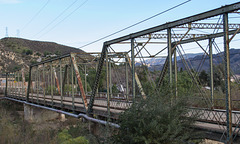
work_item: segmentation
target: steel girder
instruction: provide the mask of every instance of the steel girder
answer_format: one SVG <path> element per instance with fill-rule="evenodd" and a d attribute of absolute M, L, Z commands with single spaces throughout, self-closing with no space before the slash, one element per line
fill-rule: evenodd
<path fill-rule="evenodd" d="M 170 37 L 175 38 L 181 38 L 185 35 L 185 38 L 194 38 L 207 36 L 207 34 L 186 34 L 188 35 L 183 34 L 172 34 L 172 36 Z M 167 34 L 159 33 L 153 33 L 155 34 L 145 35 L 138 38 L 144 38 L 159 39 L 166 39 L 168 35 Z"/>
<path fill-rule="evenodd" d="M 168 29 L 169 28 L 174 28 L 182 25 L 187 24 L 205 19 L 216 16 L 226 13 L 229 13 L 240 9 L 240 2 L 238 2 L 233 4 L 224 6 L 219 8 L 202 13 L 188 17 L 171 22 L 161 25 L 147 29 L 121 37 L 105 42 L 104 44 L 107 46 L 128 40 L 133 38 L 137 38 L 141 36 L 157 32 Z"/>
<path fill-rule="evenodd" d="M 200 29 L 223 29 L 223 24 L 219 23 L 221 24 L 217 23 L 192 23 L 188 24 L 184 24 L 180 26 L 174 27 L 177 28 L 185 28 Z M 229 29 L 236 29 L 240 27 L 240 24 L 228 24 Z"/>

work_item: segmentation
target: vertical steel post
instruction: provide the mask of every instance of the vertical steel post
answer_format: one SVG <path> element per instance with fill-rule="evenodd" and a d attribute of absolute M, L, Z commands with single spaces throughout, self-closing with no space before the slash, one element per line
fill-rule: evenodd
<path fill-rule="evenodd" d="M 113 96 L 112 89 L 112 73 L 111 66 L 111 62 L 109 60 L 109 86 L 110 94 L 110 98 L 114 97 Z"/>
<path fill-rule="evenodd" d="M 32 101 L 33 103 L 33 92 L 34 94 L 33 89 L 33 84 L 31 79 L 31 86 L 30 84 L 31 88 L 31 93 Z M 33 75 L 32 76 L 33 78 Z"/>
<path fill-rule="evenodd" d="M 167 30 L 167 38 L 168 52 L 168 59 L 169 57 L 168 61 L 169 63 L 168 62 L 169 66 L 169 79 L 170 89 L 172 89 L 172 50 L 171 35 L 171 30 L 169 27 Z"/>
<path fill-rule="evenodd" d="M 61 59 L 59 59 L 60 71 L 60 87 L 61 101 L 61 108 L 63 108 L 63 96 L 62 83 L 62 66 Z"/>
<path fill-rule="evenodd" d="M 8 89 L 7 95 L 11 95 L 11 91 L 10 93 L 11 89 L 11 72 L 9 72 L 8 75 L 9 76 L 8 79 L 8 86 L 9 84 L 7 91 Z"/>
<path fill-rule="evenodd" d="M 29 72 L 29 76 L 28 83 L 27 96 L 26 101 L 29 102 L 29 96 L 31 83 L 31 77 L 32 67 L 30 65 Z"/>
<path fill-rule="evenodd" d="M 129 98 L 129 94 L 128 96 L 129 92 L 128 94 L 129 90 L 128 77 L 129 79 L 128 74 L 128 69 L 127 58 L 125 58 L 125 70 L 126 74 L 125 72 L 126 78 L 126 98 L 128 102 Z"/>
<path fill-rule="evenodd" d="M 76 90 L 75 88 L 76 96 L 78 91 L 77 84 L 77 78 L 78 77 L 74 76 L 75 80 L 75 86 Z M 74 68 L 74 66 L 72 67 Z M 75 69 L 73 69 L 73 70 L 74 70 Z"/>
<path fill-rule="evenodd" d="M 225 72 L 225 78 L 226 96 L 226 106 L 227 124 L 227 143 L 232 143 L 232 104 L 230 90 L 230 62 L 229 47 L 229 43 L 228 26 L 228 13 L 224 13 L 226 14 L 223 14 L 223 23 L 224 41 L 224 54 Z"/>
<path fill-rule="evenodd" d="M 14 93 L 14 73 L 12 71 L 12 87 L 11 94 L 13 97 Z"/>
<path fill-rule="evenodd" d="M 47 73 L 47 77 L 46 90 L 48 92 L 46 92 L 48 96 L 50 94 L 49 89 L 49 85 L 51 85 L 50 82 L 50 77 L 49 79 L 50 75 L 50 72 L 49 74 L 50 69 L 46 69 L 48 70 Z"/>
<path fill-rule="evenodd" d="M 38 66 L 37 67 L 37 77 L 36 75 L 37 79 L 37 103 L 39 103 L 39 93 L 40 79 L 40 71 L 39 73 L 40 70 Z"/>
<path fill-rule="evenodd" d="M 70 71 L 71 70 L 66 70 L 68 71 L 67 76 L 67 83 L 68 87 L 70 87 L 69 79 Z M 68 89 L 67 95 L 69 96 L 70 94 L 70 89 Z M 68 69 L 70 69 L 69 66 L 68 64 Z M 71 64 L 71 59 L 70 62 Z"/>
<path fill-rule="evenodd" d="M 72 109 L 74 113 L 75 111 L 75 100 L 74 87 L 74 79 L 73 74 L 74 76 L 73 69 L 73 64 L 71 64 L 71 78 L 72 84 L 71 82 L 72 92 L 71 90 L 72 94 L 71 92 L 72 96 Z"/>
<path fill-rule="evenodd" d="M 175 81 L 175 100 L 178 96 L 178 86 L 177 88 L 178 84 L 177 86 L 178 82 L 177 84 L 178 79 L 178 75 L 177 77 L 178 72 L 177 65 L 177 60 L 176 49 L 175 47 L 174 54 L 174 71 L 175 77 L 174 75 Z"/>
<path fill-rule="evenodd" d="M 13 76 L 14 76 L 12 72 L 11 74 L 11 89 L 10 93 L 12 97 L 13 93 L 14 87 L 14 83 L 13 78 L 14 80 Z"/>
<path fill-rule="evenodd" d="M 98 69 L 98 64 L 97 63 L 95 68 L 96 70 L 96 74 Z M 96 93 L 98 96 L 99 92 L 98 87 L 97 86 Z"/>
<path fill-rule="evenodd" d="M 110 79 L 109 78 L 110 72 L 109 74 L 109 70 L 108 55 L 108 50 L 106 50 L 106 77 L 107 81 L 106 79 L 107 85 L 107 106 L 108 120 L 107 120 L 109 123 L 110 113 L 110 97 L 109 88 L 110 90 L 109 81 Z"/>
<path fill-rule="evenodd" d="M 210 84 L 211 98 L 212 108 L 214 108 L 214 92 L 213 77 L 213 62 L 212 47 L 212 40 L 210 37 L 209 42 L 209 55 L 210 59 L 209 57 L 210 69 Z"/>
<path fill-rule="evenodd" d="M 24 96 L 26 100 L 27 90 L 25 79 L 25 76 L 24 69 L 22 69 L 22 78 L 23 84 L 22 89 L 23 87 L 22 92 L 23 96 L 24 94 Z"/>
<path fill-rule="evenodd" d="M 25 82 L 24 73 L 23 75 L 24 71 L 22 68 L 22 87 L 21 94 L 22 92 L 22 97 L 24 97 L 24 80 Z"/>
<path fill-rule="evenodd" d="M 45 64 L 43 64 L 43 82 L 42 80 L 43 84 L 43 92 L 44 100 L 44 104 L 45 106 L 45 101 L 46 103 L 45 98 L 45 85 L 46 81 L 45 74 Z"/>
<path fill-rule="evenodd" d="M 19 76 L 20 71 L 19 70 L 17 76 L 18 74 L 17 78 L 18 77 L 17 85 L 18 97 L 20 97 L 20 91 L 19 86 L 20 88 L 19 84 L 20 78 L 20 74 Z"/>
<path fill-rule="evenodd" d="M 84 78 L 85 82 L 85 94 L 87 94 L 87 74 L 86 70 L 87 72 L 86 63 L 84 66 L 84 70 L 85 80 Z"/>
<path fill-rule="evenodd" d="M 51 61 L 50 69 L 51 75 L 50 73 L 51 79 L 50 77 L 51 83 L 51 88 L 50 86 L 51 90 L 51 104 L 53 108 L 53 68 L 52 63 Z"/>
<path fill-rule="evenodd" d="M 9 76 L 9 89 L 8 90 L 9 96 L 11 96 L 12 86 L 12 76 L 10 71 Z"/>
<path fill-rule="evenodd" d="M 17 81 L 16 83 L 17 77 L 16 72 L 14 72 L 14 97 L 16 97 L 16 93 L 17 85 Z"/>
<path fill-rule="evenodd" d="M 135 59 L 134 48 L 135 50 L 134 44 L 134 40 L 132 37 L 131 42 L 131 52 L 132 66 L 132 91 L 133 103 L 135 103 L 136 94 L 135 93 Z"/>
<path fill-rule="evenodd" d="M 35 90 L 37 93 L 37 104 L 38 102 L 38 88 L 37 84 L 38 76 L 38 68 L 37 70 L 38 66 L 36 69 L 37 69 L 36 72 L 37 73 L 33 72 L 34 73 L 36 74 L 34 74 L 33 78 L 35 82 L 35 86 L 36 90 Z"/>
<path fill-rule="evenodd" d="M 8 93 L 8 73 L 6 73 L 6 79 L 5 92 L 5 97 L 7 97 Z"/>

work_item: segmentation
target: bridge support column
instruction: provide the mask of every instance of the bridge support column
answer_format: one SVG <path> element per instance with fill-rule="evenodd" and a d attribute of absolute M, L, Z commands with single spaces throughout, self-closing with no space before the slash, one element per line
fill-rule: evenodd
<path fill-rule="evenodd" d="M 100 129 L 101 129 L 99 124 L 91 122 L 90 121 L 88 125 L 90 133 L 94 135 L 100 135 L 101 133 Z"/>
<path fill-rule="evenodd" d="M 26 121 L 33 122 L 42 122 L 56 119 L 60 119 L 61 121 L 65 121 L 65 116 L 64 114 L 60 114 L 56 112 L 51 111 L 39 108 L 24 104 L 24 118 Z"/>

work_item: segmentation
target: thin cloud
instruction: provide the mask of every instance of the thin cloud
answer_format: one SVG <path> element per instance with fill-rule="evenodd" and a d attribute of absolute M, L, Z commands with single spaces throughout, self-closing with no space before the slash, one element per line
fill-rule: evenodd
<path fill-rule="evenodd" d="M 19 0 L 0 0 L 0 3 L 5 4 L 14 4 L 21 3 L 21 1 Z"/>

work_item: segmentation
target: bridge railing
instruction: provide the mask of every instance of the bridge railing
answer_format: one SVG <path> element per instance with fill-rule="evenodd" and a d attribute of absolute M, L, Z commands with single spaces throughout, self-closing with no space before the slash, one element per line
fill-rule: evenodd
<path fill-rule="evenodd" d="M 26 101 L 37 104 L 56 108 L 61 109 L 65 109 L 69 111 L 76 112 L 81 112 L 86 113 L 86 112 L 92 91 L 93 83 L 96 73 L 96 68 L 98 63 L 97 59 L 98 57 L 97 55 L 82 53 L 72 53 L 47 60 L 30 66 L 30 69 L 23 69 L 18 71 L 12 72 L 7 73 L 7 77 L 2 78 L 6 81 L 6 85 L 2 84 L 0 89 L 6 92 L 6 96 L 17 99 Z M 94 113 L 101 115 L 107 116 L 108 102 L 112 117 L 116 116 L 120 112 L 130 107 L 132 100 L 132 95 L 128 94 L 124 92 L 111 92 L 111 96 L 108 98 L 108 94 L 106 91 L 106 87 L 103 86 L 106 81 L 106 74 L 103 79 L 103 83 L 99 87 L 96 94 L 96 99 L 94 103 Z"/>

